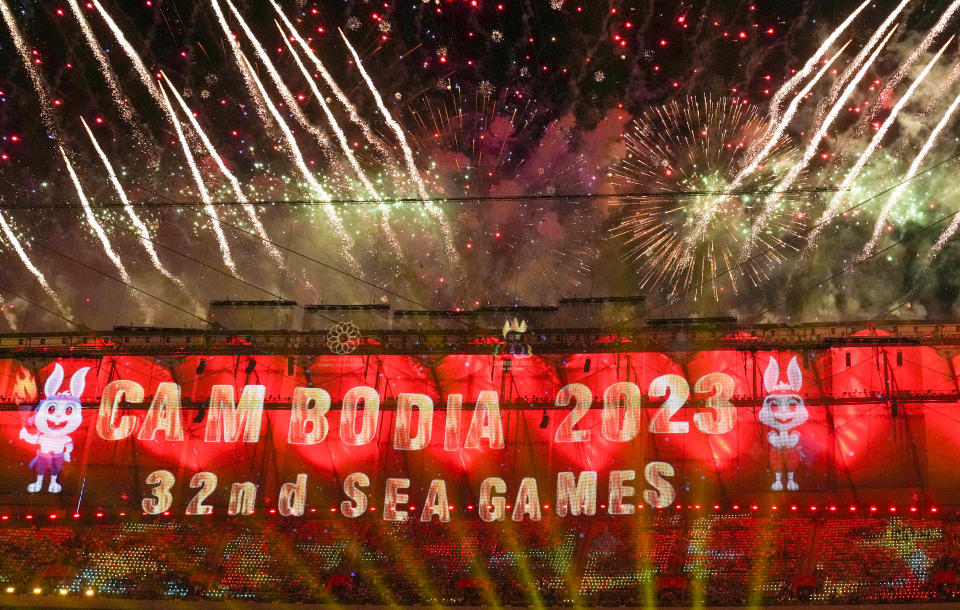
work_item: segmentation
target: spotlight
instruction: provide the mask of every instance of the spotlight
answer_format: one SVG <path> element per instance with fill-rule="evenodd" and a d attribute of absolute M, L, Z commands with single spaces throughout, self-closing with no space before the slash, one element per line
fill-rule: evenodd
<path fill-rule="evenodd" d="M 546 429 L 549 424 L 549 416 L 547 413 L 546 409 L 544 409 L 542 414 L 542 418 L 539 425 L 540 429 Z"/>
<path fill-rule="evenodd" d="M 93 589 L 86 589 L 84 593 L 87 597 L 92 597 L 95 593 Z"/>
<path fill-rule="evenodd" d="M 201 360 L 197 367 L 196 368 L 196 375 L 200 375 L 204 372 L 207 362 L 206 360 L 202 359 Z"/>
<path fill-rule="evenodd" d="M 5 588 L 6 593 L 7 593 L 11 594 L 15 592 L 15 588 L 13 586 L 9 586 Z"/>

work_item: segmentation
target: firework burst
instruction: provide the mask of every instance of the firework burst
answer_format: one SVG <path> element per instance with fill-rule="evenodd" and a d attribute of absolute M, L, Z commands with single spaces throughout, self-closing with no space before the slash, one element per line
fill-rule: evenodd
<path fill-rule="evenodd" d="M 609 170 L 609 176 L 621 195 L 622 215 L 612 232 L 623 240 L 626 258 L 634 263 L 640 289 L 661 289 L 671 294 L 689 290 L 698 296 L 708 292 L 716 298 L 728 288 L 738 293 L 745 285 L 757 285 L 794 250 L 806 213 L 795 196 L 784 193 L 764 230 L 759 234 L 757 253 L 738 265 L 739 256 L 764 201 L 764 197 L 799 160 L 800 154 L 787 135 L 781 135 L 758 168 L 745 177 L 735 191 L 725 196 L 745 163 L 749 150 L 768 132 L 769 121 L 754 107 L 739 99 L 706 97 L 681 100 L 647 111 L 628 126 L 623 136 L 627 152 Z M 697 229 L 703 218 L 711 217 L 703 231 Z"/>

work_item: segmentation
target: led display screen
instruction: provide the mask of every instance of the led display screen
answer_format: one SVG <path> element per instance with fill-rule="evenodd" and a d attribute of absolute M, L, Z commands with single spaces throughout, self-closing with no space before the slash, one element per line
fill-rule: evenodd
<path fill-rule="evenodd" d="M 295 518 L 309 507 L 351 518 L 399 520 L 538 520 L 548 515 L 623 515 L 675 505 L 920 500 L 955 504 L 960 474 L 956 357 L 925 346 L 896 347 L 840 347 L 816 353 L 724 350 L 687 352 L 450 355 L 423 357 L 400 355 L 106 357 L 0 361 L 0 437 L 6 458 L 0 466 L 0 505 L 6 508 L 108 509 L 184 516 L 223 514 L 241 517 L 266 509 Z"/>

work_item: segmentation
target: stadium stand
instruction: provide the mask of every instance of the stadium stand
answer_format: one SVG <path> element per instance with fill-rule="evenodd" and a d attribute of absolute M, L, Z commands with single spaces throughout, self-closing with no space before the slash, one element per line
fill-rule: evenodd
<path fill-rule="evenodd" d="M 960 598 L 958 579 L 960 526 L 957 515 L 831 515 L 683 510 L 622 517 L 609 516 L 552 518 L 536 523 L 485 523 L 464 518 L 444 524 L 409 521 L 396 523 L 373 519 L 255 517 L 246 520 L 209 517 L 188 521 L 74 522 L 69 527 L 9 521 L 0 530 L 0 595 L 64 595 L 130 599 L 231 600 L 363 604 L 367 603 L 468 605 L 487 604 L 566 606 L 575 604 L 605 606 L 642 604 L 683 605 L 700 602 L 711 605 L 846 604 L 955 601 Z"/>

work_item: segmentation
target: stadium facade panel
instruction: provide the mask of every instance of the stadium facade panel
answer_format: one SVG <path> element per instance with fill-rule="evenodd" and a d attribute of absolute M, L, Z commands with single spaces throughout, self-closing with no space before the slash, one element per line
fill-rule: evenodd
<path fill-rule="evenodd" d="M 13 513 L 71 507 L 78 513 L 103 511 L 183 517 L 217 514 L 240 518 L 265 509 L 294 518 L 319 507 L 344 519 L 526 521 L 569 515 L 635 516 L 639 511 L 679 506 L 900 504 L 924 507 L 960 505 L 960 437 L 958 425 L 960 330 L 957 324 L 913 323 L 740 327 L 727 320 L 649 322 L 638 327 L 542 330 L 508 317 L 502 329 L 465 328 L 458 331 L 364 330 L 342 326 L 325 332 L 213 331 L 126 328 L 104 333 L 0 336 L 0 438 L 8 458 L 0 468 L 0 506 Z"/>

